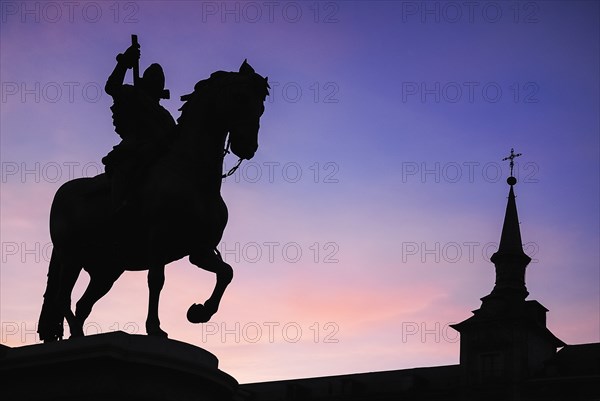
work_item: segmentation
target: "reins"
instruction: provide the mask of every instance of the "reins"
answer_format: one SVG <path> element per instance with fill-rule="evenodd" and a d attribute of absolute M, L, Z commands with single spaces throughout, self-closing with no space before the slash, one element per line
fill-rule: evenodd
<path fill-rule="evenodd" d="M 233 175 L 238 168 L 240 166 L 243 159 L 239 157 L 239 159 L 235 165 L 226 173 L 222 175 L 222 179 L 230 176 Z M 229 151 L 231 140 L 231 136 L 229 135 L 226 146 L 223 153 L 223 159 L 224 159 L 226 155 L 230 153 L 230 149 Z"/>

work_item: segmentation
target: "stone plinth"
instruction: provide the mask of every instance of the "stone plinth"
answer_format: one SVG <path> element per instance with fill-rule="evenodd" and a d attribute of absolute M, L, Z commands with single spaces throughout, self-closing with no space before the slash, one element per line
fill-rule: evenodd
<path fill-rule="evenodd" d="M 0 346 L 0 370 L 2 399 L 11 400 L 155 400 L 231 400 L 238 388 L 237 380 L 218 369 L 218 359 L 206 350 L 183 342 L 141 335 L 131 335 L 124 332 L 112 332 L 51 343 L 17 347 Z"/>

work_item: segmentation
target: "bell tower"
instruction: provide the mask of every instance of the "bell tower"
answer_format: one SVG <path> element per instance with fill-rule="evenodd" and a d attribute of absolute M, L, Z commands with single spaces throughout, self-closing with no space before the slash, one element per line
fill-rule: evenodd
<path fill-rule="evenodd" d="M 460 354 L 461 386 L 464 399 L 471 400 L 519 400 L 523 397 L 524 382 L 543 373 L 544 363 L 556 354 L 557 348 L 566 345 L 546 328 L 546 307 L 534 300 L 525 300 L 529 294 L 526 287 L 525 272 L 531 259 L 523 250 L 514 187 L 518 181 L 513 175 L 514 158 L 521 156 L 512 149 L 510 155 L 502 160 L 510 160 L 510 177 L 506 180 L 510 188 L 498 250 L 492 255 L 491 260 L 495 267 L 496 279 L 491 293 L 481 298 L 481 307 L 473 312 L 473 316 L 457 324 L 451 326 L 460 333 Z"/>

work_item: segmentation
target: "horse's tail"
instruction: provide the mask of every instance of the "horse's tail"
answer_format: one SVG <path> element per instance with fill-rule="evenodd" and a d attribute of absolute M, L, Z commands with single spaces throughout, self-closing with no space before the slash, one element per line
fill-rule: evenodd
<path fill-rule="evenodd" d="M 45 342 L 57 341 L 63 337 L 64 332 L 63 328 L 64 316 L 64 312 L 61 307 L 59 298 L 60 292 L 60 287 L 61 265 L 56 248 L 53 248 L 49 266 L 46 290 L 44 294 L 44 300 L 38 324 L 38 332 L 41 340 Z"/>

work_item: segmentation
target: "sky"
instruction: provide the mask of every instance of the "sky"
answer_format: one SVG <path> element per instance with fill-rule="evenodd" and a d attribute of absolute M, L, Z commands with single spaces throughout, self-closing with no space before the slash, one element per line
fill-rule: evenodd
<path fill-rule="evenodd" d="M 154 62 L 162 64 L 172 99 L 161 102 L 177 119 L 181 95 L 191 92 L 195 83 L 218 70 L 237 71 L 244 59 L 269 80 L 272 90 L 265 103 L 256 156 L 223 182 L 222 193 L 231 215 L 219 249 L 236 273 L 217 314 L 205 325 L 187 323 L 186 308 L 209 297 L 216 278 L 183 259 L 167 266 L 160 307 L 161 326 L 172 338 L 202 347 L 219 357 L 220 367 L 241 383 L 453 364 L 459 362 L 459 336 L 449 325 L 467 319 L 494 286 L 494 267 L 489 258 L 497 249 L 507 200 L 509 167 L 503 159 L 515 148 L 516 197 L 525 252 L 532 258 L 525 275 L 530 296 L 548 308 L 548 328 L 567 344 L 600 342 L 600 170 L 599 81 L 600 3 L 591 1 L 338 1 L 231 2 L 153 1 L 0 2 L 0 156 L 1 160 L 0 227 L 1 240 L 0 297 L 1 343 L 12 347 L 39 343 L 36 331 L 52 246 L 48 230 L 49 210 L 55 191 L 66 181 L 103 172 L 102 158 L 120 141 L 113 129 L 110 108 L 112 100 L 102 89 L 115 64 L 115 56 L 129 47 L 131 34 L 137 34 L 141 45 L 141 70 Z M 143 335 L 147 306 L 146 272 L 126 272 L 96 305 L 84 328 L 87 334 L 119 330 Z M 87 273 L 82 273 L 73 293 L 73 305 L 87 285 Z M 235 156 L 227 156 L 224 170 L 236 163 Z"/>

